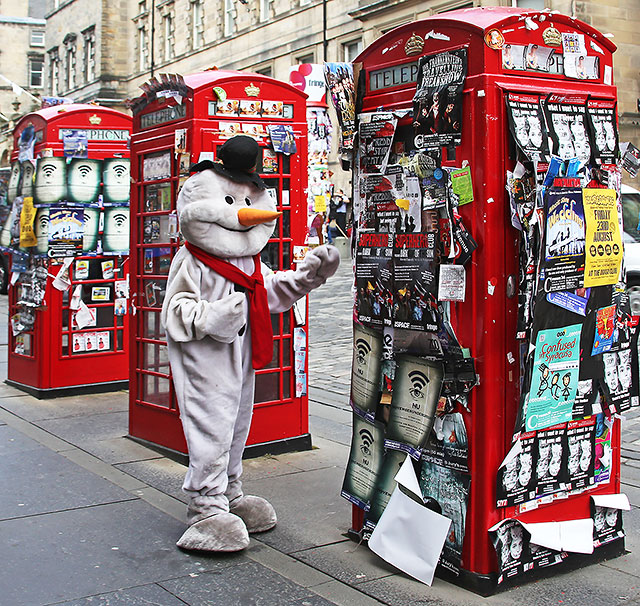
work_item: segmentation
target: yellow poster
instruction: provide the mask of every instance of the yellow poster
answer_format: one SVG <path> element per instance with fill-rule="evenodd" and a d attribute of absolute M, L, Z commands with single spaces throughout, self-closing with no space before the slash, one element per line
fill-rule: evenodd
<path fill-rule="evenodd" d="M 25 197 L 24 199 L 20 217 L 20 247 L 31 247 L 37 245 L 37 238 L 34 232 L 33 227 L 36 211 L 36 209 L 33 205 L 33 197 Z"/>
<path fill-rule="evenodd" d="M 586 224 L 586 250 L 584 286 L 591 287 L 614 284 L 618 281 L 623 255 L 623 250 L 618 218 L 615 189 L 583 189 L 583 201 Z"/>
<path fill-rule="evenodd" d="M 324 195 L 316 195 L 314 198 L 314 212 L 326 212 L 327 207 L 326 196 Z"/>

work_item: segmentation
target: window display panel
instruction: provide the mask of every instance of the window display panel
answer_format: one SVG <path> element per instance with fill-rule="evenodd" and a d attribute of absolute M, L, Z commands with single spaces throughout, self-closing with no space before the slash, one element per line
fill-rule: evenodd
<path fill-rule="evenodd" d="M 160 320 L 160 312 L 145 311 L 141 312 L 143 317 L 142 322 L 145 338 L 159 340 L 166 340 L 166 332 Z"/>
<path fill-rule="evenodd" d="M 143 280 L 144 298 L 141 306 L 146 307 L 161 308 L 163 303 L 166 292 L 166 280 L 161 279 L 147 280 L 149 279 Z"/>
<path fill-rule="evenodd" d="M 280 372 L 274 372 L 262 373 L 256 375 L 255 390 L 255 404 L 266 402 L 277 401 L 280 399 Z"/>
<path fill-rule="evenodd" d="M 142 353 L 142 358 L 145 370 L 169 374 L 169 365 L 168 350 L 166 344 L 146 343 L 141 343 Z"/>
<path fill-rule="evenodd" d="M 140 388 L 139 399 L 146 402 L 167 408 L 171 408 L 171 399 L 170 382 L 169 378 L 145 373 L 140 374 L 140 380 L 139 384 Z"/>

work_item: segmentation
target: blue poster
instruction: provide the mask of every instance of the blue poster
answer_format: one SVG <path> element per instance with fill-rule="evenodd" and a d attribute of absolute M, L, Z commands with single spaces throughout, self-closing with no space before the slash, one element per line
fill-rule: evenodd
<path fill-rule="evenodd" d="M 526 431 L 543 429 L 564 422 L 572 420 L 572 412 L 578 384 L 581 324 L 575 324 L 564 327 L 540 331 L 537 336 L 533 370 L 526 411 Z"/>
<path fill-rule="evenodd" d="M 292 125 L 278 124 L 276 125 L 268 125 L 268 129 L 272 145 L 275 152 L 280 152 L 288 155 L 296 153 L 297 149 Z"/>

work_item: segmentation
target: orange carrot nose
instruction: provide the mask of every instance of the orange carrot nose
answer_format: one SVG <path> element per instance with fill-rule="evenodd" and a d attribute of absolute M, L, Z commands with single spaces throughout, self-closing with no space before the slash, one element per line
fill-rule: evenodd
<path fill-rule="evenodd" d="M 281 216 L 283 212 L 278 212 L 252 208 L 244 207 L 239 209 L 237 214 L 239 223 L 244 226 L 251 226 L 269 222 L 274 220 Z"/>

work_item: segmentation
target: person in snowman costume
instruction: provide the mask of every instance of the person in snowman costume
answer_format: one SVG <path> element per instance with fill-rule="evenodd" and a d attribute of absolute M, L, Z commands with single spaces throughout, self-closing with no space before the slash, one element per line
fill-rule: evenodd
<path fill-rule="evenodd" d="M 241 480 L 242 456 L 250 426 L 254 397 L 255 370 L 271 362 L 273 346 L 270 315 L 288 310 L 294 302 L 325 282 L 337 270 L 340 255 L 334 246 L 321 246 L 310 251 L 296 269 L 274 273 L 260 261 L 260 253 L 270 238 L 279 215 L 264 183 L 255 172 L 260 147 L 252 137 L 240 135 L 227 140 L 218 151 L 219 162 L 204 161 L 192 168 L 198 172 L 185 181 L 177 200 L 177 210 L 182 234 L 186 242 L 177 252 L 171 264 L 161 318 L 167 333 L 169 359 L 184 432 L 189 452 L 189 466 L 182 489 L 189 497 L 187 515 L 188 528 L 176 544 L 183 549 L 233 553 L 249 545 L 249 533 L 266 531 L 274 527 L 278 518 L 268 500 L 243 494 Z"/>

